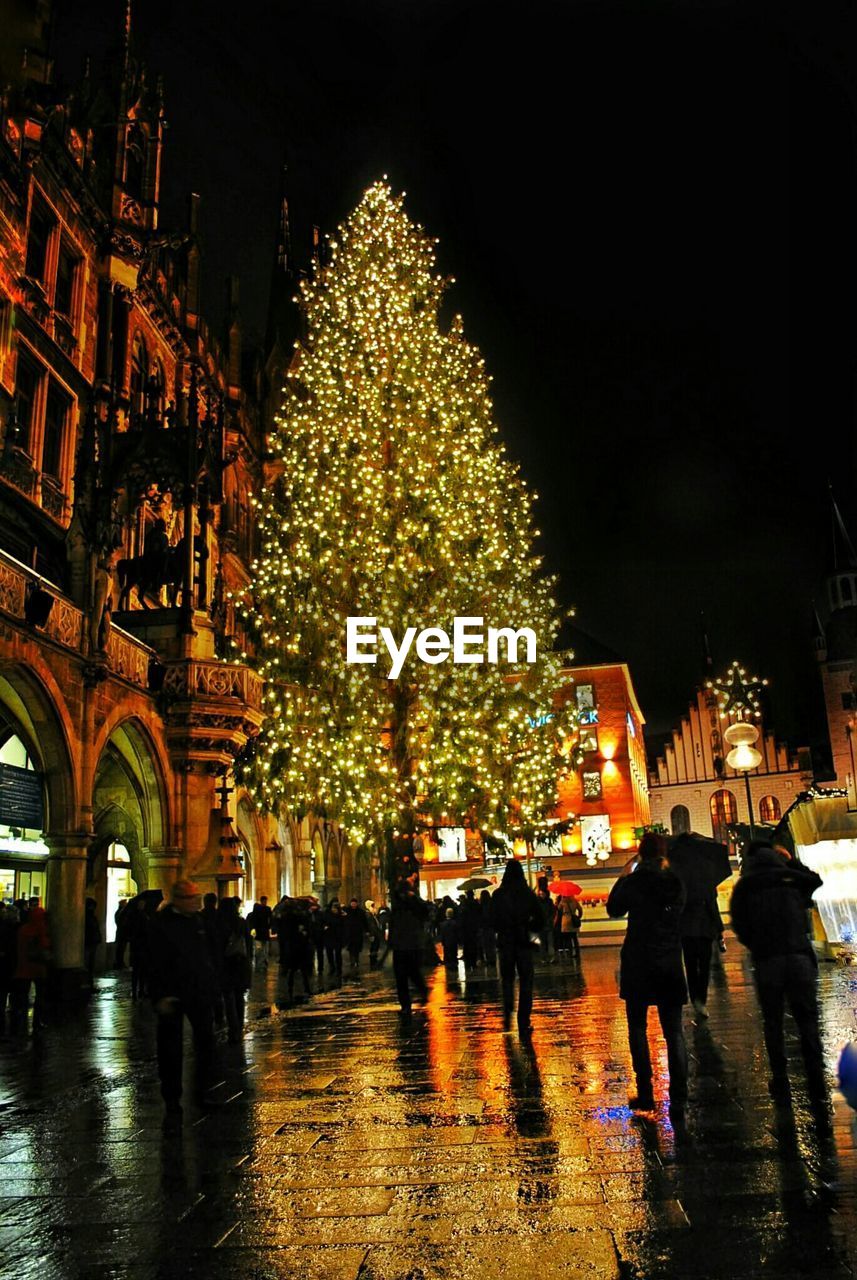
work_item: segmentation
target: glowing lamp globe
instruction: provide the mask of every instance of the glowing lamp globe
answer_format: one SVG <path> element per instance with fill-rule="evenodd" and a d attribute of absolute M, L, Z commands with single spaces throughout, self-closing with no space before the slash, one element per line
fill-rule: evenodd
<path fill-rule="evenodd" d="M 737 747 L 744 745 L 751 746 L 759 738 L 759 730 L 755 725 L 743 721 L 730 725 L 724 732 L 724 736 L 730 746 Z"/>
<path fill-rule="evenodd" d="M 728 766 L 738 771 L 748 771 L 757 767 L 761 763 L 762 757 L 761 753 L 754 747 L 745 743 L 735 746 L 727 755 L 726 762 Z"/>
<path fill-rule="evenodd" d="M 850 1042 L 843 1048 L 838 1065 L 839 1079 L 839 1088 L 846 1101 L 852 1109 L 857 1110 L 857 1043 Z"/>

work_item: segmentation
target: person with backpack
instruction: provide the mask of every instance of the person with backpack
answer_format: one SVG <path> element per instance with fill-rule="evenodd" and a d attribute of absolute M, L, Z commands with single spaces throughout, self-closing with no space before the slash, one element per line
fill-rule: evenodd
<path fill-rule="evenodd" d="M 609 918 L 629 917 L 620 960 L 620 998 L 625 1002 L 630 1052 L 636 1079 L 636 1094 L 629 1099 L 633 1110 L 650 1111 L 655 1107 L 652 1067 L 647 1030 L 648 1008 L 656 1006 L 668 1054 L 670 1110 L 675 1120 L 683 1117 L 687 1096 L 687 1054 L 682 1025 L 682 1009 L 688 998 L 683 965 L 680 924 L 686 894 L 680 877 L 668 866 L 666 840 L 659 834 L 647 832 L 639 843 L 638 853 L 626 863 L 608 896 L 606 907 Z"/>

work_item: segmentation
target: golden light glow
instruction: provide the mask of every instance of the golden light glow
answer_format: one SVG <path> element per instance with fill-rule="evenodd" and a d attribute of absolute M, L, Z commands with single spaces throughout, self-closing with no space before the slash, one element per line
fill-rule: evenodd
<path fill-rule="evenodd" d="M 262 804 L 338 818 L 354 844 L 378 844 L 381 833 L 414 817 L 505 830 L 535 823 L 556 804 L 558 783 L 573 763 L 562 744 L 576 739 L 576 713 L 557 707 L 561 660 L 551 652 L 561 619 L 553 597 L 554 586 L 534 549 L 533 497 L 498 439 L 484 361 L 465 337 L 460 316 L 441 328 L 439 312 L 447 283 L 436 272 L 434 243 L 404 213 L 403 201 L 381 182 L 372 187 L 329 243 L 329 259 L 300 287 L 306 337 L 296 354 L 269 444 L 279 467 L 279 477 L 254 498 L 262 544 L 244 617 L 256 634 L 267 716 L 246 781 Z M 528 625 L 537 635 L 539 662 L 510 667 L 421 663 L 412 652 L 396 682 L 379 678 L 376 667 L 345 662 L 346 617 L 371 616 L 398 635 L 404 626 L 451 628 L 454 616 L 482 615 L 485 626 Z"/>

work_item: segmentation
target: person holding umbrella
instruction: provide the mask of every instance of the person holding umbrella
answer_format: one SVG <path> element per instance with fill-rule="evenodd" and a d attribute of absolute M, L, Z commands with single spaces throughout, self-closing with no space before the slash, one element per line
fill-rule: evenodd
<path fill-rule="evenodd" d="M 674 838 L 669 847 L 670 865 L 684 884 L 686 898 L 680 924 L 683 952 L 689 995 L 698 1018 L 708 1019 L 707 1000 L 714 940 L 722 935 L 723 927 L 717 903 L 717 886 L 731 874 L 726 845 L 692 833 L 686 833 Z"/>
<path fill-rule="evenodd" d="M 684 885 L 667 863 L 665 838 L 648 831 L 640 842 L 638 853 L 626 864 L 612 888 L 606 904 L 607 915 L 615 919 L 628 915 L 628 925 L 620 960 L 620 998 L 625 1001 L 630 1052 L 638 1091 L 629 1101 L 633 1109 L 647 1111 L 654 1109 L 652 1067 L 647 1032 L 648 1007 L 655 1004 L 668 1052 L 670 1109 L 675 1119 L 683 1115 L 687 1093 L 687 1055 L 682 1026 L 682 1009 L 688 997 L 682 960 L 680 921 L 685 899 Z"/>

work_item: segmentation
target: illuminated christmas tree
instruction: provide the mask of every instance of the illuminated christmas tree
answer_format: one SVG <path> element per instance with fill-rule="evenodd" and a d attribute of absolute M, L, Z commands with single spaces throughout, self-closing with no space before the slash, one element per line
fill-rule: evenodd
<path fill-rule="evenodd" d="M 552 808 L 575 729 L 569 710 L 554 706 L 561 660 L 551 652 L 560 621 L 549 580 L 533 550 L 532 497 L 498 440 L 484 364 L 456 317 L 444 333 L 438 314 L 447 282 L 435 270 L 434 242 L 406 217 L 401 199 L 380 183 L 370 188 L 329 246 L 329 259 L 301 289 L 306 337 L 291 371 L 272 440 L 279 475 L 255 500 L 262 539 L 247 616 L 257 634 L 260 668 L 267 681 L 267 717 L 248 776 L 258 799 L 273 809 L 284 803 L 300 815 L 310 809 L 341 821 L 354 844 L 380 847 L 386 835 L 448 820 L 497 831 L 537 820 Z M 452 637 L 454 617 L 481 617 L 483 628 L 530 627 L 537 638 L 537 661 L 492 664 L 421 660 L 413 645 L 397 679 L 387 679 L 390 658 L 379 640 L 377 665 L 346 661 L 346 619 L 371 617 L 400 641 L 406 627 L 445 629 Z"/>

